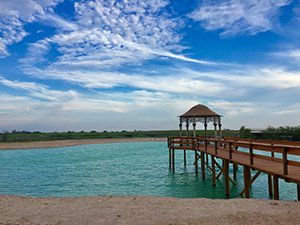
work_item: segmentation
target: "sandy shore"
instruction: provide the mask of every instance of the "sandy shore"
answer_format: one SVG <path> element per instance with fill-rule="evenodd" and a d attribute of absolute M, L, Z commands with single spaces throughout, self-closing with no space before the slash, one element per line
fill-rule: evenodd
<path fill-rule="evenodd" d="M 249 200 L 241 199 L 221 200 L 199 199 L 184 199 L 153 197 L 109 197 L 111 196 L 99 197 L 65 198 L 39 198 L 8 196 L 0 196 L 0 225 L 15 225 L 19 224 L 34 225 L 91 225 L 95 224 L 116 225 L 120 224 L 129 225 L 167 225 L 176 224 L 227 225 L 244 225 L 248 224 L 263 225 L 274 225 L 278 224 L 287 225 L 295 225 L 300 224 L 300 202 L 292 202 L 261 200 Z"/>
<path fill-rule="evenodd" d="M 159 142 L 166 141 L 166 138 L 112 138 L 108 139 L 87 139 L 65 140 L 49 141 L 27 142 L 20 142 L 4 143 L 0 143 L 0 150 L 26 149 L 39 148 L 40 148 L 63 147 L 90 144 L 112 143 L 131 142 Z"/>

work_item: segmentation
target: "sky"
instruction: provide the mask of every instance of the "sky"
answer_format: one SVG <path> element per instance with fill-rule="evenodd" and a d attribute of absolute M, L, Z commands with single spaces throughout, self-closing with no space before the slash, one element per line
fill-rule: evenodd
<path fill-rule="evenodd" d="M 231 0 L 72 0 L 0 0 L 0 131 L 22 130 L 35 131 L 88 131 L 145 130 L 178 129 L 178 117 L 196 104 L 204 104 L 223 116 L 223 128 L 238 129 L 242 126 L 257 128 L 300 125 L 300 0 L 255 0 L 251 1 Z"/>

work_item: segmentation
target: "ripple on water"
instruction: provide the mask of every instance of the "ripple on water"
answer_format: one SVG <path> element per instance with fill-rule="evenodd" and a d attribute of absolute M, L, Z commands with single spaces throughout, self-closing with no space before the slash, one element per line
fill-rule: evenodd
<path fill-rule="evenodd" d="M 193 163 L 194 153 L 189 151 L 187 156 L 188 164 L 185 169 L 183 165 L 183 153 L 177 152 L 176 156 L 176 174 L 171 173 L 168 168 L 168 153 L 166 143 L 162 142 L 139 142 L 137 143 L 116 143 L 67 147 L 61 148 L 0 151 L 0 194 L 10 194 L 36 196 L 84 196 L 107 195 L 144 195 L 167 196 L 186 198 L 204 197 L 209 198 L 224 198 L 224 185 L 222 177 L 217 181 L 216 187 L 212 187 L 209 171 L 205 180 L 195 174 Z M 254 183 L 252 189 L 252 198 L 267 198 L 267 175 L 261 175 Z M 296 199 L 296 184 L 280 181 L 281 199 Z M 231 185 L 231 197 L 239 197 L 239 193 L 243 188 L 243 182 L 242 167 L 238 171 L 237 185 Z"/>

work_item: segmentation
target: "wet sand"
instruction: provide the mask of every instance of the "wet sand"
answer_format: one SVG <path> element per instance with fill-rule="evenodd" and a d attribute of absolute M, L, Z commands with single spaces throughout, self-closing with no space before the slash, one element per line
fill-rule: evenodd
<path fill-rule="evenodd" d="M 23 149 L 42 148 L 63 147 L 81 145 L 91 144 L 112 143 L 133 142 L 166 142 L 166 138 L 110 138 L 108 139 L 81 139 L 65 140 L 47 141 L 25 142 L 0 143 L 0 150 L 6 150 Z"/>
<path fill-rule="evenodd" d="M 109 196 L 97 197 L 63 198 L 40 198 L 9 196 L 0 196 L 0 225 L 15 225 L 19 224 L 34 225 L 92 225 L 96 224 L 115 225 L 121 224 L 126 225 L 169 225 L 173 224 L 200 225 L 254 225 L 274 225 L 278 224 L 287 225 L 295 225 L 300 224 L 300 203 L 296 202 L 261 200 L 233 199 L 227 200 L 193 199 L 182 199 L 159 197 L 113 197 Z"/>

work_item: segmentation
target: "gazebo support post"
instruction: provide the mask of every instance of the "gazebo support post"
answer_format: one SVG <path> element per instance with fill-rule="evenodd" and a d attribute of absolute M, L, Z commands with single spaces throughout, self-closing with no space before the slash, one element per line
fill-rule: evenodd
<path fill-rule="evenodd" d="M 217 126 L 216 117 L 214 117 L 214 125 L 213 123 L 214 127 L 214 136 L 216 139 L 218 135 L 217 134 Z"/>
<path fill-rule="evenodd" d="M 218 121 L 219 131 L 219 135 L 222 140 L 222 130 L 221 117 L 219 117 L 219 123 Z"/>
<path fill-rule="evenodd" d="M 196 148 L 194 152 L 195 158 L 195 171 L 197 175 L 198 173 L 198 156 Z M 193 137 L 196 138 L 196 119 L 197 118 L 193 117 L 193 125 L 192 123 L 193 127 Z"/>
<path fill-rule="evenodd" d="M 180 118 L 179 129 L 179 136 L 182 136 L 182 120 Z"/>
<path fill-rule="evenodd" d="M 207 134 L 207 125 L 208 127 L 207 123 L 207 119 L 205 116 L 204 121 L 205 135 L 205 152 L 207 152 L 208 141 L 207 137 L 208 139 Z M 206 157 L 206 162 L 208 165 L 209 158 L 208 160 L 208 155 L 209 154 L 205 153 Z"/>
<path fill-rule="evenodd" d="M 189 136 L 189 122 L 187 118 L 186 121 L 186 136 Z"/>
<path fill-rule="evenodd" d="M 193 125 L 192 123 L 193 127 L 193 137 L 196 137 L 196 120 L 194 116 L 193 121 Z"/>

